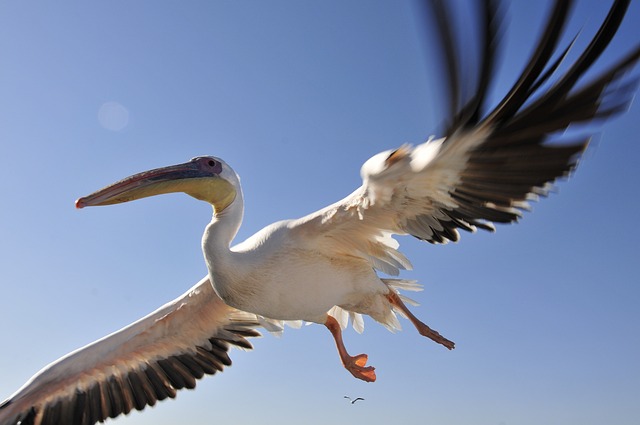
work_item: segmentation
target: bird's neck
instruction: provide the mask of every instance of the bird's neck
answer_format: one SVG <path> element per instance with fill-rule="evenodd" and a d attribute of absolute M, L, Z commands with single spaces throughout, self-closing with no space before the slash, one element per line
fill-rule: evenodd
<path fill-rule="evenodd" d="M 233 202 L 226 208 L 219 212 L 214 210 L 213 218 L 206 228 L 203 236 L 202 245 L 203 251 L 207 262 L 211 265 L 216 257 L 224 256 L 230 254 L 230 246 L 237 233 L 242 222 L 244 208 L 242 192 L 238 192 Z"/>
<path fill-rule="evenodd" d="M 212 221 L 206 226 L 202 241 L 202 249 L 209 273 L 210 281 L 217 295 L 225 301 L 228 305 L 235 306 L 233 295 L 233 282 L 237 281 L 233 277 L 237 269 L 234 265 L 233 256 L 230 246 L 240 227 L 243 215 L 243 201 L 242 196 L 240 192 L 231 204 L 221 212 L 214 212 Z"/>

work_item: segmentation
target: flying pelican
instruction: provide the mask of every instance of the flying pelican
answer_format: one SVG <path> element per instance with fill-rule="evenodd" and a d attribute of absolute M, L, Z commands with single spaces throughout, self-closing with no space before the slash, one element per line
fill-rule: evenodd
<path fill-rule="evenodd" d="M 350 397 L 345 395 L 344 398 L 348 399 L 351 404 L 355 404 L 358 401 L 364 401 L 365 399 L 361 397 L 358 397 L 352 400 Z"/>
<path fill-rule="evenodd" d="M 355 377 L 369 382 L 377 379 L 373 367 L 367 365 L 367 354 L 349 355 L 341 335 L 349 317 L 357 330 L 362 330 L 362 315 L 367 315 L 391 330 L 399 328 L 396 313 L 408 318 L 420 334 L 452 350 L 455 344 L 415 317 L 398 291 L 418 289 L 416 282 L 378 276 L 377 271 L 392 276 L 411 266 L 391 235 L 409 235 L 434 244 L 459 240 L 459 231 L 494 230 L 494 223 L 516 222 L 531 200 L 547 194 L 551 183 L 573 170 L 590 137 L 586 136 L 561 144 L 553 143 L 569 125 L 607 118 L 626 109 L 635 88 L 635 80 L 622 78 L 640 57 L 640 44 L 594 79 L 580 85 L 576 84 L 613 39 L 630 2 L 617 0 L 583 54 L 561 75 L 552 79 L 573 43 L 559 49 L 558 44 L 572 4 L 559 0 L 554 5 L 528 63 L 514 85 L 494 109 L 486 110 L 485 99 L 493 78 L 499 16 L 493 1 L 481 2 L 477 37 L 481 47 L 477 81 L 463 85 L 459 46 L 454 40 L 445 2 L 433 2 L 433 15 L 440 38 L 449 94 L 449 118 L 443 137 L 414 146 L 406 145 L 373 156 L 361 166 L 362 185 L 341 201 L 301 218 L 273 223 L 243 242 L 231 247 L 243 217 L 243 196 L 238 175 L 220 158 L 202 155 L 182 164 L 137 173 L 75 201 L 78 208 L 115 204 L 166 193 L 183 192 L 212 206 L 213 216 L 201 242 L 209 274 L 180 297 L 133 324 L 49 364 L 0 405 L 0 425 L 31 424 L 94 424 L 174 396 L 180 388 L 195 388 L 196 380 L 232 364 L 226 351 L 232 346 L 250 350 L 249 338 L 259 335 L 257 328 L 277 329 L 285 322 L 310 322 L 325 325 L 333 337 L 343 366 Z"/>

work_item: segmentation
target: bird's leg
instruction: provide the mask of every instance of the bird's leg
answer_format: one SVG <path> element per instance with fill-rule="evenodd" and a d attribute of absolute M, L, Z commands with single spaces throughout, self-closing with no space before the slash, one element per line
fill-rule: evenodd
<path fill-rule="evenodd" d="M 368 358 L 367 354 L 361 354 L 354 356 L 349 355 L 344 345 L 342 337 L 342 332 L 339 324 L 333 317 L 328 315 L 326 320 L 325 325 L 331 333 L 335 341 L 338 352 L 343 365 L 354 377 L 369 382 L 374 382 L 376 379 L 375 368 L 371 366 L 365 366 Z"/>
<path fill-rule="evenodd" d="M 406 315 L 421 335 L 427 337 L 451 350 L 451 349 L 455 348 L 455 343 L 443 337 L 436 331 L 432 329 L 413 315 L 408 308 L 402 301 L 397 293 L 392 291 L 386 296 L 392 305 Z"/>

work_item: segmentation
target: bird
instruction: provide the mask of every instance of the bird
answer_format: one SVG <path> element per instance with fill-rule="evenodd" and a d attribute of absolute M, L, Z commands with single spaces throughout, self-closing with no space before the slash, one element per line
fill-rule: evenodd
<path fill-rule="evenodd" d="M 365 399 L 361 397 L 358 397 L 352 400 L 349 396 L 345 395 L 344 398 L 348 399 L 351 404 L 355 404 L 358 401 L 364 401 Z"/>
<path fill-rule="evenodd" d="M 441 50 L 440 63 L 448 101 L 442 134 L 417 145 L 405 144 L 372 156 L 361 166 L 362 185 L 341 200 L 304 217 L 272 223 L 244 241 L 232 245 L 243 219 L 244 201 L 239 175 L 221 158 L 201 155 L 187 162 L 136 173 L 75 201 L 78 208 L 112 205 L 168 193 L 185 193 L 212 206 L 212 219 L 203 232 L 202 248 L 209 273 L 187 292 L 134 323 L 73 352 L 46 366 L 0 405 L 0 425 L 35 424 L 94 424 L 174 397 L 181 388 L 195 388 L 197 380 L 230 366 L 229 348 L 252 349 L 250 339 L 260 335 L 260 328 L 276 332 L 286 324 L 314 323 L 326 327 L 333 338 L 343 367 L 354 377 L 369 383 L 376 380 L 375 368 L 367 364 L 368 354 L 349 355 L 341 333 L 350 320 L 357 331 L 363 330 L 363 316 L 368 316 L 392 331 L 401 328 L 397 315 L 408 319 L 420 334 L 450 350 L 456 345 L 414 315 L 401 291 L 420 290 L 417 282 L 397 277 L 400 271 L 413 267 L 400 250 L 394 235 L 409 235 L 433 245 L 459 241 L 460 232 L 495 231 L 495 224 L 517 222 L 533 201 L 548 195 L 554 182 L 571 174 L 588 145 L 591 134 L 580 135 L 567 141 L 562 134 L 570 125 L 600 121 L 626 111 L 638 84 L 629 73 L 640 57 L 640 45 L 636 45 L 614 63 L 584 83 L 582 79 L 618 31 L 630 1 L 615 0 L 600 27 L 578 59 L 559 72 L 575 42 L 559 46 L 573 4 L 569 1 L 558 0 L 553 4 L 531 56 L 513 86 L 494 107 L 487 106 L 489 89 L 494 81 L 502 13 L 494 0 L 474 2 L 478 22 L 474 39 L 478 41 L 477 76 L 470 80 L 468 63 L 463 74 L 462 45 L 453 34 L 452 13 L 447 2 L 429 2 L 425 10 Z"/>

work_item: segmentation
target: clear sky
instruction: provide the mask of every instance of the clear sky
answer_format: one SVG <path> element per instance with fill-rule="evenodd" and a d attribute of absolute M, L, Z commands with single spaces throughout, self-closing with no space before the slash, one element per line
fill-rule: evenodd
<path fill-rule="evenodd" d="M 224 158 L 242 177 L 247 212 L 238 242 L 275 220 L 302 216 L 343 197 L 360 185 L 359 168 L 371 155 L 407 142 L 420 143 L 435 131 L 442 116 L 432 55 L 425 51 L 423 25 L 409 1 L 156 1 L 50 2 L 0 1 L 0 279 L 0 399 L 12 393 L 45 364 L 135 320 L 177 296 L 207 273 L 200 250 L 200 236 L 210 217 L 210 207 L 183 195 L 170 195 L 117 206 L 74 210 L 73 200 L 132 173 L 209 154 Z M 355 381 L 341 366 L 329 332 L 316 325 L 254 340 L 255 351 L 231 353 L 235 365 L 222 374 L 200 381 L 196 391 L 181 391 L 177 399 L 112 422 L 119 424 L 229 423 L 250 424 L 402 423 L 407 424 L 636 424 L 640 415 L 640 318 L 639 251 L 640 107 L 637 101 L 625 116 L 606 122 L 573 177 L 516 225 L 499 227 L 496 234 L 465 234 L 457 245 L 433 246 L 404 237 L 400 243 L 417 270 L 402 275 L 425 284 L 415 314 L 458 344 L 452 353 L 418 335 L 406 320 L 402 332 L 394 334 L 368 319 L 363 336 L 346 330 L 345 341 L 351 353 L 367 352 L 379 375 L 376 384 Z M 501 76 L 494 93 L 505 93 L 523 66 L 547 10 L 544 2 L 519 1 L 508 6 Z M 608 1 L 579 1 L 570 26 L 570 37 L 582 28 L 582 47 L 606 13 Z M 619 34 L 599 63 L 608 64 L 639 41 L 640 2 L 634 2 Z M 365 397 L 365 402 L 349 405 L 343 395 Z"/>

